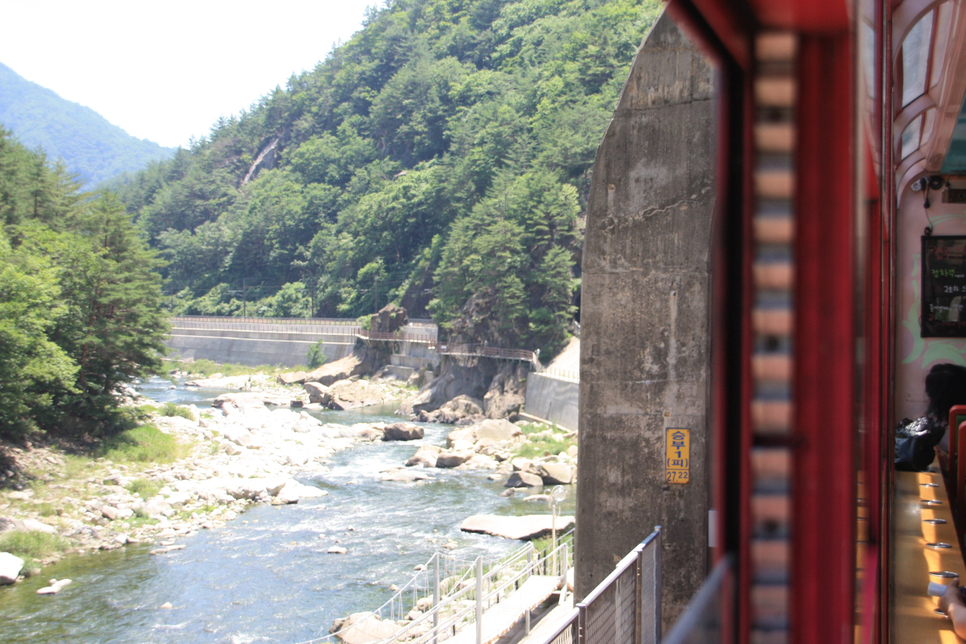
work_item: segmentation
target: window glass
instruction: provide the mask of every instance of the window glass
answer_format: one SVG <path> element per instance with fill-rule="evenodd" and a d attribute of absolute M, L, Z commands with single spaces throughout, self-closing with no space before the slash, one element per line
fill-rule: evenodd
<path fill-rule="evenodd" d="M 928 69 L 929 55 L 932 33 L 934 12 L 930 10 L 920 21 L 915 24 L 906 37 L 902 44 L 902 70 L 903 74 L 902 103 L 903 107 L 925 92 L 926 73 Z"/>
<path fill-rule="evenodd" d="M 917 149 L 920 143 L 920 136 L 922 121 L 922 115 L 915 118 L 906 128 L 902 133 L 901 142 L 901 149 L 900 158 L 903 159 Z"/>
<path fill-rule="evenodd" d="M 950 20 L 953 3 L 948 1 L 939 6 L 936 24 L 936 32 L 933 49 L 932 68 L 930 75 L 930 87 L 935 86 L 939 82 L 942 70 L 942 62 L 945 58 L 949 35 L 951 28 Z"/>

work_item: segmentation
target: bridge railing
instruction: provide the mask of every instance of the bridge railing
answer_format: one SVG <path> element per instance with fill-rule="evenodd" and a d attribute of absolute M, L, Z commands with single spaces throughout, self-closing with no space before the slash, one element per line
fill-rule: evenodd
<path fill-rule="evenodd" d="M 547 638 L 543 640 L 543 644 L 659 644 L 661 640 L 662 587 L 661 530 L 659 525 L 650 535 L 619 562 L 612 573 L 599 584 Z"/>
<path fill-rule="evenodd" d="M 475 357 L 486 357 L 527 361 L 532 362 L 534 358 L 534 352 L 522 349 L 510 349 L 491 347 L 480 344 L 460 344 L 456 345 L 439 343 L 436 347 L 437 354 L 444 355 Z"/>
<path fill-rule="evenodd" d="M 450 637 L 463 628 L 479 623 L 479 618 L 487 609 L 505 599 L 532 574 L 561 576 L 561 583 L 566 584 L 567 570 L 573 565 L 572 552 L 573 530 L 558 537 L 559 544 L 556 549 L 548 548 L 538 553 L 530 541 L 500 560 L 488 561 L 481 556 L 469 561 L 438 553 L 434 554 L 426 564 L 384 604 L 373 611 L 370 616 L 323 637 L 306 641 L 299 644 L 335 644 L 345 639 L 363 638 L 371 642 L 405 641 L 409 644 L 435 644 Z M 393 622 L 406 619 L 418 605 L 430 598 L 433 605 L 403 627 L 398 629 L 389 637 L 375 636 L 383 619 Z"/>
<path fill-rule="evenodd" d="M 572 382 L 579 382 L 579 370 L 571 370 L 552 367 L 538 373 L 541 375 L 560 380 Z"/>

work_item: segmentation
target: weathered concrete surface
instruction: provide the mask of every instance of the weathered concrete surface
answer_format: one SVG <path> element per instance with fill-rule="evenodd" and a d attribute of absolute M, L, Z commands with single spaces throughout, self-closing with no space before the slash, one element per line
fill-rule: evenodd
<path fill-rule="evenodd" d="M 568 429 L 574 430 L 578 429 L 579 383 L 561 380 L 537 373 L 531 373 L 527 379 L 525 413 L 557 424 Z"/>
<path fill-rule="evenodd" d="M 664 629 L 685 607 L 706 576 L 707 548 L 708 471 L 706 462 L 709 353 L 709 249 L 713 204 L 713 78 L 708 63 L 665 14 L 658 20 L 639 51 L 596 159 L 590 198 L 583 259 L 579 443 L 575 592 L 578 602 L 612 571 L 615 563 L 660 524 L 664 527 Z M 691 429 L 691 482 L 686 485 L 665 485 L 664 430 L 673 426 Z"/>

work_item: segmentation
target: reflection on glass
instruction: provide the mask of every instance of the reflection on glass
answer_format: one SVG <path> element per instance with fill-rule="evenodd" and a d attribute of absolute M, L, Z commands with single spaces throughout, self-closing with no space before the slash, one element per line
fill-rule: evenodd
<path fill-rule="evenodd" d="M 922 115 L 915 118 L 906 128 L 903 132 L 901 139 L 901 149 L 900 158 L 903 159 L 905 158 L 919 147 L 920 143 L 920 135 L 922 123 Z"/>
<path fill-rule="evenodd" d="M 951 27 L 950 21 L 953 3 L 948 1 L 940 5 L 938 9 L 936 32 L 933 50 L 933 64 L 930 76 L 930 82 L 929 87 L 933 87 L 939 82 L 942 70 L 942 62 L 945 58 L 949 34 Z"/>
<path fill-rule="evenodd" d="M 935 120 L 935 109 L 928 109 L 923 116 L 923 122 L 921 135 L 918 139 L 922 142 L 928 142 L 931 136 Z"/>
<path fill-rule="evenodd" d="M 903 74 L 902 103 L 903 107 L 919 96 L 924 93 L 929 59 L 929 50 L 932 34 L 934 11 L 931 10 L 916 23 L 906 37 L 902 44 L 902 70 Z"/>
<path fill-rule="evenodd" d="M 867 92 L 868 98 L 874 98 L 875 94 L 875 31 L 871 24 L 863 21 L 861 23 L 861 66 Z"/>

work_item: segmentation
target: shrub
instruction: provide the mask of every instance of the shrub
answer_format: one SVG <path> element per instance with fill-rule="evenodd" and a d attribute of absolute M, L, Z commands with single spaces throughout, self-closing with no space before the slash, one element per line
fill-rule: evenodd
<path fill-rule="evenodd" d="M 139 495 L 142 499 L 147 500 L 157 495 L 163 485 L 160 482 L 143 479 L 135 479 L 126 486 L 126 489 L 133 494 Z"/>
<path fill-rule="evenodd" d="M 326 360 L 326 356 L 323 349 L 323 340 L 319 340 L 319 341 L 310 346 L 307 354 L 308 368 L 313 370 L 316 369 L 324 364 Z"/>

